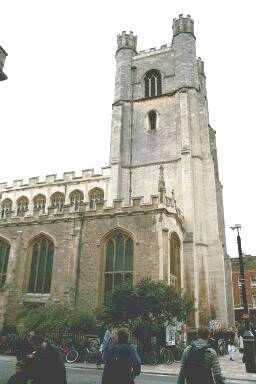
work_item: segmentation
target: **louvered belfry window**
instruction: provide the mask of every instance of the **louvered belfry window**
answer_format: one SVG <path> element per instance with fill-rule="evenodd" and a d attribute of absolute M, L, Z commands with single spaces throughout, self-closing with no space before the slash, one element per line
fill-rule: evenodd
<path fill-rule="evenodd" d="M 127 282 L 132 285 L 133 277 L 133 240 L 129 237 L 120 231 L 115 231 L 112 236 L 108 241 L 106 247 L 106 258 L 105 281 L 105 294 L 106 294 L 113 290 L 113 289 L 122 285 L 122 283 Z"/>
<path fill-rule="evenodd" d="M 4 285 L 6 280 L 8 263 L 9 260 L 10 246 L 8 242 L 4 240 L 0 239 L 0 287 L 1 289 Z"/>
<path fill-rule="evenodd" d="M 28 289 L 28 293 L 50 293 L 50 289 L 52 276 L 53 256 L 54 252 L 54 246 L 52 242 L 46 238 L 41 238 L 35 242 L 32 247 L 32 258 L 30 275 Z"/>
<path fill-rule="evenodd" d="M 155 97 L 156 96 L 160 96 L 162 93 L 162 84 L 161 73 L 157 70 L 154 69 L 147 72 L 144 79 L 145 85 L 145 98 Z"/>

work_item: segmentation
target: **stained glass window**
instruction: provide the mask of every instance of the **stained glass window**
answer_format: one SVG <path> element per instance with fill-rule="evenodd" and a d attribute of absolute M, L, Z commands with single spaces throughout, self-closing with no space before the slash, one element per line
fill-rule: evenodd
<path fill-rule="evenodd" d="M 30 275 L 28 289 L 28 293 L 49 293 L 51 284 L 53 262 L 54 246 L 52 242 L 46 238 L 41 238 L 34 243 L 32 247 L 32 258 Z"/>
<path fill-rule="evenodd" d="M 161 73 L 157 70 L 154 69 L 147 72 L 144 79 L 145 87 L 145 97 L 147 98 L 156 96 L 160 96 L 162 93 L 162 86 Z"/>
<path fill-rule="evenodd" d="M 105 281 L 105 294 L 106 294 L 122 284 L 122 283 L 127 282 L 132 285 L 133 275 L 133 240 L 126 235 L 119 231 L 115 231 L 110 239 L 108 240 L 106 248 L 106 258 Z"/>
<path fill-rule="evenodd" d="M 25 215 L 25 214 L 28 210 L 29 201 L 27 197 L 24 196 L 20 197 L 17 201 L 17 216 L 19 216 L 21 217 Z"/>
<path fill-rule="evenodd" d="M 8 263 L 10 250 L 10 246 L 8 242 L 5 241 L 0 239 L 0 288 L 2 288 L 4 286 L 6 279 Z"/>
<path fill-rule="evenodd" d="M 102 189 L 98 188 L 93 188 L 89 193 L 90 209 L 96 209 L 98 203 L 104 203 L 104 191 Z"/>

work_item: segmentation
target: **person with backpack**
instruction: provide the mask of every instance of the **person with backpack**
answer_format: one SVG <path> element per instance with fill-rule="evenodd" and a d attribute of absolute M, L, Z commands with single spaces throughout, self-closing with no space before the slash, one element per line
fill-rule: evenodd
<path fill-rule="evenodd" d="M 141 360 L 134 347 L 128 343 L 129 335 L 129 331 L 125 328 L 120 328 L 117 332 L 117 339 L 114 341 L 112 337 L 112 342 L 108 344 L 110 348 L 106 348 L 103 352 L 103 360 L 105 363 L 105 365 L 102 377 L 102 384 L 134 384 L 134 380 L 135 376 L 139 375 L 141 371 Z"/>
<path fill-rule="evenodd" d="M 191 345 L 187 346 L 182 355 L 180 372 L 178 377 L 177 384 L 215 384 L 224 384 L 225 380 L 222 375 L 221 370 L 216 351 L 208 345 L 208 341 L 210 336 L 210 331 L 206 328 L 200 328 L 198 331 L 196 340 L 192 341 Z"/>

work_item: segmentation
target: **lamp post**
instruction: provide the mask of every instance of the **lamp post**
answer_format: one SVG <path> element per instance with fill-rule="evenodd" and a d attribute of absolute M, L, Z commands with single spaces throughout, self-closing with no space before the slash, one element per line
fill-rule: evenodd
<path fill-rule="evenodd" d="M 243 305 L 243 318 L 245 321 L 245 331 L 243 335 L 244 349 L 244 362 L 246 367 L 246 371 L 256 373 L 256 350 L 254 342 L 254 336 L 250 330 L 250 325 L 248 305 L 246 293 L 245 283 L 245 279 L 244 266 L 240 234 L 241 226 L 240 224 L 236 224 L 230 228 L 237 231 L 237 242 L 239 259 L 240 275 L 240 282 L 242 291 Z"/>

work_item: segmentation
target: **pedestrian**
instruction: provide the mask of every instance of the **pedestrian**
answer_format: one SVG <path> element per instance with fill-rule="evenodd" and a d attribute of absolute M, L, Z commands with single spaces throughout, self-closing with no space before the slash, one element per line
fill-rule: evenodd
<path fill-rule="evenodd" d="M 225 382 L 224 378 L 222 375 L 221 370 L 216 351 L 208 345 L 209 335 L 210 337 L 210 331 L 206 328 L 199 328 L 197 335 L 197 339 L 192 342 L 184 351 L 182 355 L 180 372 L 178 377 L 177 384 L 185 384 L 185 382 L 188 384 L 224 384 Z"/>
<path fill-rule="evenodd" d="M 34 357 L 33 364 L 31 368 L 32 375 L 34 380 L 35 384 L 47 384 L 51 383 L 58 384 L 67 384 L 66 375 L 66 371 L 62 356 L 57 348 L 46 341 L 42 337 L 36 336 L 30 337 L 30 342 L 34 347 Z"/>
<path fill-rule="evenodd" d="M 134 384 L 134 380 L 136 376 L 140 374 L 141 370 L 141 360 L 134 347 L 128 343 L 129 336 L 129 332 L 126 328 L 122 328 L 117 331 L 117 337 L 116 341 L 112 336 L 112 346 L 110 342 L 108 347 L 106 348 L 103 354 L 103 360 L 105 363 L 105 365 L 102 377 L 102 384 Z"/>
<path fill-rule="evenodd" d="M 235 332 L 231 330 L 227 330 L 226 335 L 226 339 L 228 347 L 228 353 L 230 361 L 234 361 L 235 359 L 235 350 L 236 352 L 235 343 Z"/>

